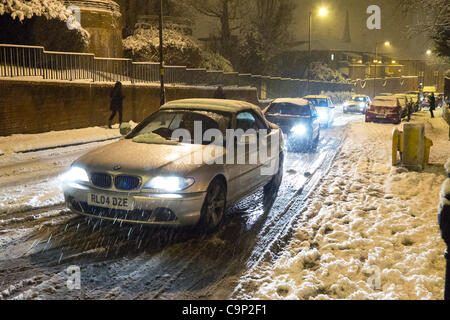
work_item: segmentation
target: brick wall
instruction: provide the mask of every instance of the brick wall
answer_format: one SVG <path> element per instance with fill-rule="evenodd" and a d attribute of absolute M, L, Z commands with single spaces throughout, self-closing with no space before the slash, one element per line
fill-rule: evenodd
<path fill-rule="evenodd" d="M 39 81 L 7 80 L 0 80 L 0 136 L 7 136 L 13 134 L 37 133 L 107 125 L 110 113 L 109 106 L 109 94 L 113 85 L 109 84 Z M 124 105 L 124 121 L 132 120 L 139 122 L 159 109 L 159 87 L 154 85 L 124 85 L 123 90 L 125 96 Z M 167 86 L 166 91 L 168 101 L 186 98 L 212 98 L 216 88 L 209 87 Z M 248 88 L 225 88 L 227 98 L 247 101 L 258 105 L 256 89 Z"/>

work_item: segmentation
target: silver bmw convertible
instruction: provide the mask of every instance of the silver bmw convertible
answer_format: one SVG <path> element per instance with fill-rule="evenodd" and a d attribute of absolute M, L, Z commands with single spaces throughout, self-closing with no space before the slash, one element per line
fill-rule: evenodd
<path fill-rule="evenodd" d="M 64 176 L 63 191 L 68 208 L 81 215 L 118 222 L 170 226 L 197 226 L 206 231 L 214 230 L 221 222 L 227 208 L 263 187 L 265 192 L 275 195 L 282 180 L 285 148 L 282 132 L 278 127 L 266 120 L 259 107 L 243 101 L 206 99 L 177 100 L 166 104 L 146 119 L 119 141 L 86 154 L 75 162 Z"/>

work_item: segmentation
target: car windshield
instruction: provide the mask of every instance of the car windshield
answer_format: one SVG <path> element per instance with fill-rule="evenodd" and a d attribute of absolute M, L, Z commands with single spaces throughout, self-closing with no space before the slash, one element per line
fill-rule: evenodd
<path fill-rule="evenodd" d="M 205 132 L 210 129 L 219 129 L 225 137 L 226 133 L 226 130 L 229 129 L 231 115 L 227 113 L 223 113 L 195 110 L 164 110 L 156 113 L 151 116 L 138 125 L 126 138 L 129 139 L 133 139 L 139 136 L 151 134 L 155 134 L 169 141 L 171 140 L 173 132 L 178 129 L 186 129 L 189 133 L 192 140 L 186 141 L 188 140 L 179 141 L 185 143 L 196 143 L 194 136 L 196 123 L 201 123 L 201 132 L 203 137 Z M 206 143 L 202 142 L 204 144 L 210 144 L 210 141 Z"/>
<path fill-rule="evenodd" d="M 311 116 L 310 111 L 310 107 L 307 105 L 300 105 L 289 103 L 273 103 L 269 108 L 267 112 L 269 114 L 289 115 L 302 116 Z"/>
<path fill-rule="evenodd" d="M 328 103 L 327 99 L 323 98 L 307 98 L 307 100 L 311 102 L 315 107 L 328 107 Z"/>
<path fill-rule="evenodd" d="M 352 100 L 356 102 L 365 102 L 365 98 L 363 97 L 353 97 Z"/>

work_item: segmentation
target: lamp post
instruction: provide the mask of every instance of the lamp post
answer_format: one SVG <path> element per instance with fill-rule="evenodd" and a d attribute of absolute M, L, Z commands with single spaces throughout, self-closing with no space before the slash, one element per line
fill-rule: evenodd
<path fill-rule="evenodd" d="M 160 43 L 159 43 L 160 65 L 159 67 L 160 71 L 160 106 L 164 105 L 166 101 L 165 90 L 164 76 L 165 76 L 164 62 L 163 41 L 163 0 L 160 0 L 160 4 L 159 23 L 159 39 Z"/>
<path fill-rule="evenodd" d="M 384 42 L 376 42 L 375 47 L 375 52 L 374 71 L 374 82 L 373 89 L 374 87 L 373 94 L 374 99 L 376 95 L 376 90 L 377 72 L 378 54 L 378 46 Z M 385 47 L 389 47 L 390 46 L 390 42 L 389 41 L 385 41 L 384 44 Z"/>
<path fill-rule="evenodd" d="M 307 91 L 306 89 L 307 94 L 309 94 L 310 82 L 311 74 L 310 72 L 312 52 L 312 24 L 313 12 L 309 10 L 309 20 L 308 41 L 308 57 L 307 78 Z M 327 15 L 328 15 L 328 9 L 324 7 L 323 7 L 318 10 L 318 14 L 323 17 Z"/>

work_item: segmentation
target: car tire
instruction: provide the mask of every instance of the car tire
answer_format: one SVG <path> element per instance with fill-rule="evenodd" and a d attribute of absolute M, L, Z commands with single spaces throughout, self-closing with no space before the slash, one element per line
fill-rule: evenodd
<path fill-rule="evenodd" d="M 202 232 L 210 233 L 214 231 L 219 227 L 223 220 L 225 214 L 226 208 L 226 204 L 227 192 L 225 184 L 222 180 L 215 178 L 211 183 L 208 188 L 205 199 L 204 203 L 201 210 L 201 216 L 200 221 L 198 225 Z"/>
<path fill-rule="evenodd" d="M 277 174 L 273 176 L 269 183 L 268 184 L 264 186 L 264 194 L 268 195 L 272 195 L 277 193 L 281 184 L 283 179 L 284 167 L 284 153 L 280 154 L 278 170 Z"/>

